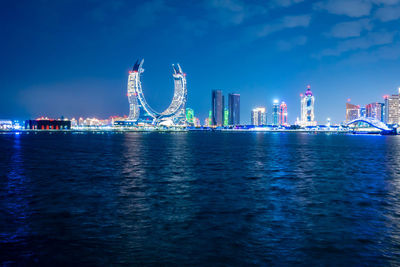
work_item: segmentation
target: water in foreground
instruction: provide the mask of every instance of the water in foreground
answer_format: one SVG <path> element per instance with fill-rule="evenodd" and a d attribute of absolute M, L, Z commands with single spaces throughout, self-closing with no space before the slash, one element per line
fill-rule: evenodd
<path fill-rule="evenodd" d="M 296 264 L 307 265 L 400 265 L 400 136 L 366 136 L 293 133 L 242 133 L 184 132 L 180 133 L 71 134 L 0 134 L 0 264 L 41 265 L 73 264 L 84 265 L 126 264 L 131 265 L 171 264 L 184 265 L 280 265 Z"/>

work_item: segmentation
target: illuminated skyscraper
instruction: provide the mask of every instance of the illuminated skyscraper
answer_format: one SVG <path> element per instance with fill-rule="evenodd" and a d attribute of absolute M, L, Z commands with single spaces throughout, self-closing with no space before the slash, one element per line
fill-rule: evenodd
<path fill-rule="evenodd" d="M 360 117 L 366 117 L 366 108 L 364 107 L 360 107 Z"/>
<path fill-rule="evenodd" d="M 400 122 L 400 96 L 399 98 L 400 91 L 400 87 L 399 89 L 399 94 L 395 95 L 388 96 L 387 102 L 388 111 L 387 114 L 387 124 L 399 124 Z"/>
<path fill-rule="evenodd" d="M 386 95 L 384 97 L 384 123 L 388 124 L 386 123 L 388 123 L 389 109 L 389 97 L 390 96 Z"/>
<path fill-rule="evenodd" d="M 136 61 L 132 69 L 129 73 L 128 79 L 127 94 L 129 102 L 129 109 L 130 111 L 128 120 L 135 123 L 139 123 L 160 125 L 182 125 L 186 124 L 185 108 L 187 99 L 187 94 L 186 75 L 182 70 L 179 64 L 175 65 L 172 65 L 173 69 L 174 86 L 175 84 L 174 95 L 172 101 L 166 110 L 160 113 L 152 109 L 148 104 L 144 96 L 141 84 L 141 76 L 144 71 L 143 67 L 144 59 Z"/>
<path fill-rule="evenodd" d="M 288 125 L 287 120 L 287 105 L 286 103 L 282 101 L 281 105 L 280 103 L 279 112 L 279 125 L 283 125 L 284 126 Z"/>
<path fill-rule="evenodd" d="M 229 117 L 228 124 L 231 125 L 240 125 L 240 94 L 229 94 L 228 99 L 228 103 Z"/>
<path fill-rule="evenodd" d="M 194 120 L 194 126 L 196 127 L 200 127 L 201 126 L 199 118 L 195 117 Z"/>
<path fill-rule="evenodd" d="M 265 125 L 267 124 L 266 117 L 267 117 L 266 110 L 264 107 L 260 107 L 252 110 L 251 117 L 251 124 L 256 126 L 260 126 Z"/>
<path fill-rule="evenodd" d="M 193 125 L 194 123 L 194 113 L 193 109 L 189 108 L 186 108 L 186 120 L 189 125 Z"/>
<path fill-rule="evenodd" d="M 303 126 L 316 126 L 317 122 L 315 121 L 314 112 L 314 105 L 315 99 L 309 85 L 308 85 L 307 89 L 304 95 L 301 95 L 301 116 L 300 125 Z"/>
<path fill-rule="evenodd" d="M 384 104 L 382 103 L 373 103 L 366 105 L 366 117 L 376 118 L 377 120 L 384 121 Z"/>
<path fill-rule="evenodd" d="M 355 105 L 347 102 L 346 105 L 346 122 L 348 122 L 352 120 L 356 119 L 360 117 L 360 107 L 359 105 Z"/>
<path fill-rule="evenodd" d="M 211 106 L 212 112 L 212 125 L 215 126 L 223 126 L 224 120 L 224 97 L 221 90 L 213 90 L 212 93 L 212 102 Z"/>
<path fill-rule="evenodd" d="M 224 111 L 224 126 L 228 126 L 229 124 L 229 112 L 227 108 L 225 108 Z"/>
<path fill-rule="evenodd" d="M 274 125 L 278 125 L 279 121 L 279 102 L 278 100 L 274 100 L 273 104 L 272 115 L 272 124 Z"/>

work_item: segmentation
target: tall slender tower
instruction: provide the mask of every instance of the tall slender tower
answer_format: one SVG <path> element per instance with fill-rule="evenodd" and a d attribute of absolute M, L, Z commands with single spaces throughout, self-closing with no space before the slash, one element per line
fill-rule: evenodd
<path fill-rule="evenodd" d="M 211 124 L 214 126 L 223 126 L 224 118 L 224 98 L 221 90 L 213 90 L 212 93 L 212 101 L 211 105 L 212 113 L 212 120 Z"/>
<path fill-rule="evenodd" d="M 316 122 L 314 116 L 314 105 L 315 99 L 311 90 L 310 89 L 310 85 L 308 85 L 306 91 L 304 95 L 301 95 L 301 126 L 316 126 Z"/>
<path fill-rule="evenodd" d="M 282 101 L 281 105 L 280 103 L 279 112 L 279 125 L 283 125 L 284 126 L 288 125 L 287 120 L 287 105 L 286 103 Z"/>
<path fill-rule="evenodd" d="M 276 126 L 277 125 L 279 124 L 279 102 L 278 100 L 274 100 L 273 104 L 272 115 L 272 124 Z"/>
<path fill-rule="evenodd" d="M 240 125 L 240 94 L 232 94 L 232 93 L 228 95 L 228 106 L 229 114 L 228 112 L 229 117 L 228 124 L 231 125 Z"/>
<path fill-rule="evenodd" d="M 267 124 L 266 119 L 266 109 L 263 107 L 259 107 L 254 109 L 253 109 L 251 113 L 251 124 L 255 126 L 260 126 L 265 125 Z"/>

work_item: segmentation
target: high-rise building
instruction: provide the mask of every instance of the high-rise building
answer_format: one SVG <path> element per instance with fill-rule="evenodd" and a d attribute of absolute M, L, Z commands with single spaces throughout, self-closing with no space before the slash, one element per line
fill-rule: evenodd
<path fill-rule="evenodd" d="M 301 94 L 301 118 L 300 122 L 299 122 L 301 126 L 316 126 L 317 122 L 315 121 L 314 112 L 314 105 L 315 99 L 311 90 L 310 89 L 310 85 L 308 85 L 305 94 Z"/>
<path fill-rule="evenodd" d="M 386 95 L 384 97 L 384 123 L 388 124 L 386 123 L 388 123 L 389 109 L 389 97 L 390 96 Z"/>
<path fill-rule="evenodd" d="M 279 125 L 283 125 L 284 126 L 288 125 L 287 118 L 287 105 L 286 103 L 282 101 L 282 102 L 279 107 Z"/>
<path fill-rule="evenodd" d="M 399 94 L 395 95 L 388 96 L 387 98 L 388 98 L 386 102 L 385 100 L 385 104 L 387 101 L 387 111 L 388 109 L 387 116 L 387 124 L 399 124 L 400 122 L 400 87 L 399 90 Z"/>
<path fill-rule="evenodd" d="M 213 126 L 223 126 L 224 120 L 224 97 L 221 90 L 213 90 L 212 93 L 212 101 L 211 105 L 212 113 L 212 122 L 211 122 Z"/>
<path fill-rule="evenodd" d="M 272 124 L 274 125 L 278 125 L 279 121 L 279 102 L 278 100 L 274 100 L 273 104 L 272 113 Z"/>
<path fill-rule="evenodd" d="M 230 125 L 240 125 L 240 94 L 229 94 L 228 99 L 229 118 L 228 123 Z"/>
<path fill-rule="evenodd" d="M 371 103 L 367 105 L 366 106 L 366 117 L 374 118 L 381 121 L 384 121 L 384 104 L 382 103 L 378 103 L 374 102 L 376 103 Z"/>
<path fill-rule="evenodd" d="M 263 107 L 260 107 L 253 109 L 251 115 L 251 124 L 256 126 L 260 126 L 265 125 L 267 124 L 266 117 L 267 119 L 266 109 Z"/>
<path fill-rule="evenodd" d="M 228 126 L 229 124 L 229 112 L 227 108 L 225 108 L 224 111 L 224 126 Z"/>
<path fill-rule="evenodd" d="M 194 125 L 194 110 L 190 108 L 186 108 L 186 120 L 189 125 Z"/>
<path fill-rule="evenodd" d="M 206 127 L 211 126 L 211 122 L 209 118 L 207 118 L 209 117 L 205 118 L 204 125 Z"/>
<path fill-rule="evenodd" d="M 194 120 L 194 126 L 196 127 L 200 127 L 201 126 L 199 118 L 195 117 Z"/>
<path fill-rule="evenodd" d="M 347 102 L 346 105 L 346 122 L 348 122 L 352 120 L 356 119 L 360 117 L 360 107 L 359 105 L 355 105 Z"/>
<path fill-rule="evenodd" d="M 360 117 L 366 117 L 366 108 L 364 107 L 360 107 Z"/>

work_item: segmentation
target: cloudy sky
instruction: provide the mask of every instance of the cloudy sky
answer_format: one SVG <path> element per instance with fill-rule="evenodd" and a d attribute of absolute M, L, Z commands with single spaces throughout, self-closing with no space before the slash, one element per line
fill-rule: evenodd
<path fill-rule="evenodd" d="M 279 99 L 288 102 L 289 121 L 293 122 L 300 113 L 299 96 L 309 83 L 316 98 L 316 119 L 323 124 L 329 116 L 335 123 L 344 120 L 346 100 L 362 105 L 382 100 L 382 95 L 396 93 L 400 84 L 400 0 L 322 0 L 318 1 L 300 0 L 214 0 L 178 1 L 156 0 L 140 1 L 116 0 L 112 1 L 92 0 L 85 1 L 63 0 L 52 1 L 39 0 L 35 1 L 3 1 L 1 5 L 0 80 L 0 118 L 26 118 L 44 115 L 55 117 L 88 116 L 104 117 L 128 114 L 126 87 L 128 72 L 136 59 L 145 58 L 142 86 L 149 103 L 159 112 L 167 107 L 173 96 L 172 63 L 180 63 L 188 78 L 188 105 L 203 122 L 210 108 L 211 89 L 221 89 L 226 94 L 233 92 L 241 94 L 241 114 L 243 123 L 249 123 L 251 108 L 265 105 L 270 112 L 273 99 Z"/>

